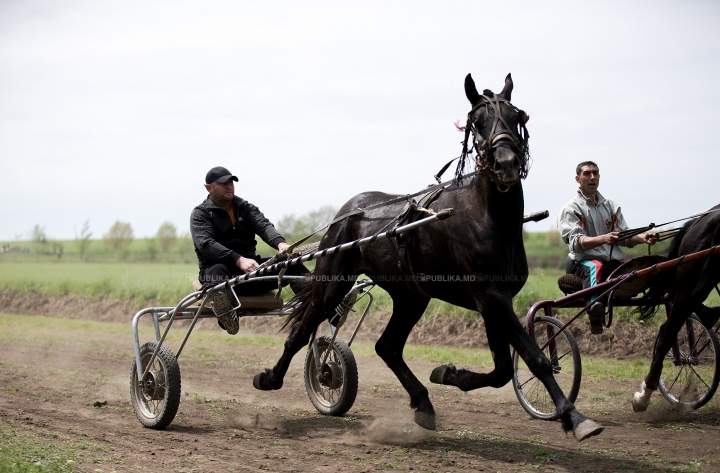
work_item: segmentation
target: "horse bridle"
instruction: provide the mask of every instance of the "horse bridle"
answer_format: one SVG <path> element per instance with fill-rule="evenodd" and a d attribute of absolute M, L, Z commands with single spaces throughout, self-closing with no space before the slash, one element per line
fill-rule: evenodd
<path fill-rule="evenodd" d="M 529 152 L 528 147 L 529 133 L 526 127 L 528 116 L 523 110 L 519 109 L 506 100 L 502 99 L 497 95 L 490 97 L 481 94 L 482 101 L 475 105 L 468 114 L 467 125 L 465 129 L 465 138 L 463 144 L 463 157 L 467 157 L 470 153 L 468 146 L 470 132 L 473 136 L 473 147 L 477 155 L 475 159 L 478 171 L 482 172 L 489 169 L 490 156 L 497 147 L 509 145 L 520 157 L 520 177 L 525 178 L 528 171 L 528 160 Z M 473 120 L 473 115 L 482 107 L 493 110 L 493 122 L 489 137 L 487 141 L 480 133 Z M 518 137 L 512 131 L 514 127 L 510 127 L 502 115 L 501 107 L 502 103 L 510 107 L 518 113 Z M 499 129 L 500 122 L 504 126 L 504 130 Z"/>

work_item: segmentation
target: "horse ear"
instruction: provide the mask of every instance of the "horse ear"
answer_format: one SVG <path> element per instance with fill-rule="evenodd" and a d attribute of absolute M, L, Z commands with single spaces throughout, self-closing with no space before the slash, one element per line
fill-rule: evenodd
<path fill-rule="evenodd" d="M 499 95 L 502 95 L 507 101 L 511 101 L 511 95 L 513 88 L 513 83 L 510 72 L 506 78 L 504 87 L 502 91 Z"/>
<path fill-rule="evenodd" d="M 472 105 L 473 107 L 479 103 L 480 99 L 480 95 L 477 90 L 475 83 L 470 74 L 468 74 L 465 79 L 464 85 L 466 96 Z"/>

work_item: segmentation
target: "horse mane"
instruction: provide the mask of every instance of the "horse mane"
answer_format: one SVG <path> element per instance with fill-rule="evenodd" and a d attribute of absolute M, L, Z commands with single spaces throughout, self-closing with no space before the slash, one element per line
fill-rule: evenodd
<path fill-rule="evenodd" d="M 646 320 L 650 319 L 656 314 L 659 302 L 666 292 L 672 290 L 672 283 L 675 279 L 676 269 L 671 269 L 658 274 L 656 278 L 651 284 L 645 298 L 647 302 L 641 305 L 636 309 L 640 320 Z M 698 219 L 694 219 L 685 223 L 683 226 L 673 238 L 669 247 L 658 254 L 663 256 L 667 260 L 678 258 L 679 254 L 680 245 L 685 235 L 689 229 Z"/>

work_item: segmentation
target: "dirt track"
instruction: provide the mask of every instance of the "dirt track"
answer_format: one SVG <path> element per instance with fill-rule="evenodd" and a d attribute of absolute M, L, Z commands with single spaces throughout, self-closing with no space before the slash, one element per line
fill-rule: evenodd
<path fill-rule="evenodd" d="M 559 423 L 533 420 L 521 409 L 510 386 L 467 393 L 426 382 L 434 364 L 420 361 L 408 362 L 420 379 L 425 380 L 438 415 L 438 431 L 425 431 L 413 423 L 407 396 L 394 376 L 376 356 L 357 356 L 360 373 L 360 392 L 352 410 L 343 418 L 323 417 L 312 408 L 304 389 L 302 371 L 303 354 L 294 360 L 282 391 L 260 392 L 252 388 L 252 375 L 272 365 L 281 352 L 279 347 L 192 343 L 180 359 L 183 397 L 175 422 L 162 432 L 141 428 L 129 402 L 129 372 L 132 355 L 130 329 L 107 322 L 107 331 L 81 328 L 68 332 L 40 329 L 29 332 L 12 323 L 1 324 L 3 342 L 0 346 L 0 423 L 17 428 L 45 443 L 77 442 L 88 446 L 79 452 L 75 471 L 285 471 L 367 471 L 390 470 L 434 472 L 457 471 L 720 471 L 720 410 L 715 402 L 699 412 L 669 412 L 667 403 L 657 394 L 647 414 L 634 414 L 628 401 L 638 382 L 597 382 L 585 377 L 577 407 L 607 428 L 600 436 L 578 444 L 571 435 L 562 434 Z M 469 367 L 487 372 L 487 367 Z"/>

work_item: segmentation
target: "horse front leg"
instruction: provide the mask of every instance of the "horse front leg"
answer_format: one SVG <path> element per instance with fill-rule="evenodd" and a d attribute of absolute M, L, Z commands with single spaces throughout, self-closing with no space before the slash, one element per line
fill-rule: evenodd
<path fill-rule="evenodd" d="M 495 367 L 490 373 L 477 373 L 463 369 L 458 370 L 453 364 L 439 366 L 432 371 L 430 381 L 434 383 L 455 386 L 464 391 L 468 391 L 485 387 L 501 388 L 511 381 L 513 373 L 511 353 L 509 347 L 509 341 L 501 327 L 497 325 L 493 318 L 484 318 L 489 347 L 491 351 Z"/>
<path fill-rule="evenodd" d="M 544 385 L 551 397 L 561 418 L 562 427 L 565 432 L 572 431 L 577 441 L 582 441 L 588 438 L 599 434 L 604 430 L 602 426 L 578 412 L 572 402 L 570 402 L 560 388 L 555 380 L 551 363 L 532 339 L 522 326 L 512 310 L 512 299 L 508 298 L 491 298 L 488 304 L 488 308 L 502 325 L 512 345 L 531 371 Z"/>
<path fill-rule="evenodd" d="M 537 345 L 522 328 L 518 321 L 517 325 L 521 328 L 520 332 L 513 333 L 511 343 L 530 370 L 544 385 L 555 405 L 561 420 L 562 428 L 565 433 L 571 431 L 578 442 L 599 434 L 604 430 L 602 426 L 578 412 L 573 403 L 569 401 L 558 385 L 554 377 L 551 363 L 541 351 Z"/>

